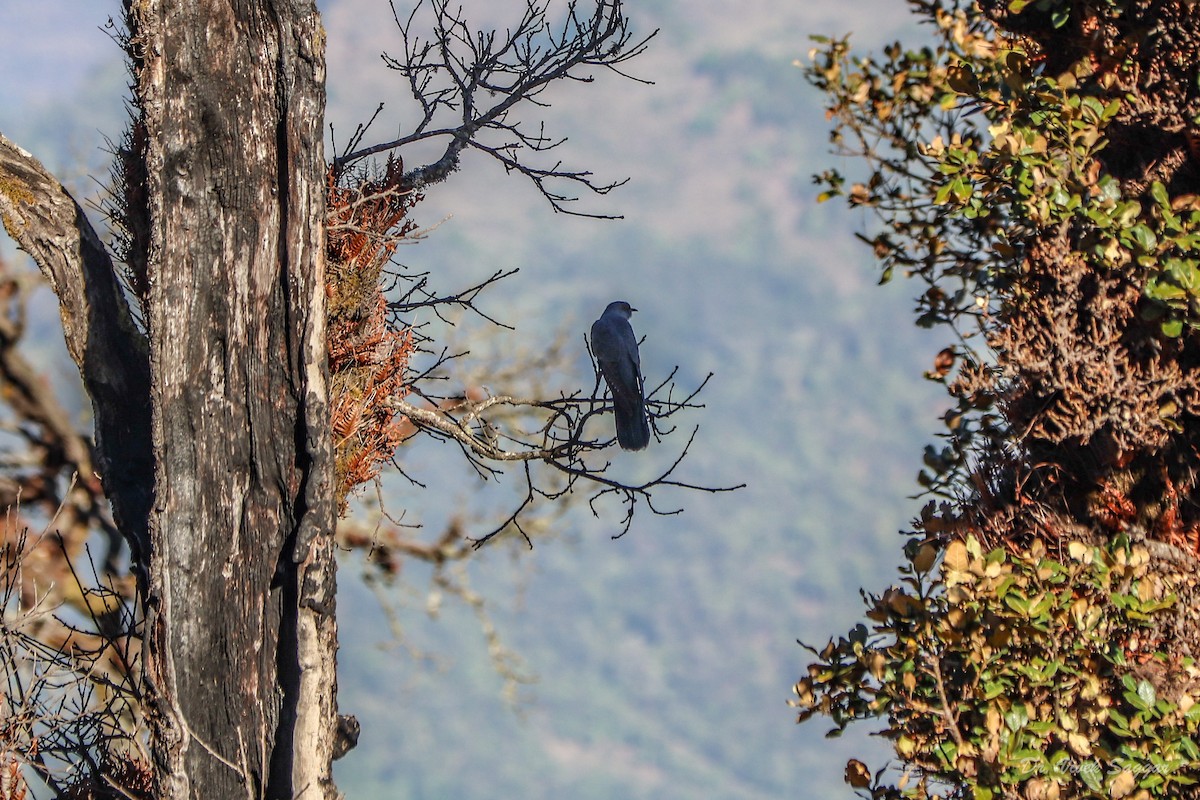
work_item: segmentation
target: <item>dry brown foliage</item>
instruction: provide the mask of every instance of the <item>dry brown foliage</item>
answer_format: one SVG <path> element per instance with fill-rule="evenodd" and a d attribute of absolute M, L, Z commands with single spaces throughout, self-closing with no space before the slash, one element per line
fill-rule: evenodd
<path fill-rule="evenodd" d="M 1144 289 L 1157 264 L 1126 257 L 1097 262 L 1088 226 L 1067 220 L 1050 225 L 1006 218 L 1005 249 L 994 249 L 988 269 L 1004 274 L 1003 299 L 980 313 L 979 326 L 986 337 L 989 355 L 961 359 L 948 388 L 964 407 L 999 414 L 1004 426 L 996 428 L 991 442 L 972 454 L 969 493 L 974 499 L 959 518 L 949 512 L 922 520 L 927 533 L 975 534 L 986 543 L 1020 549 L 1033 538 L 1104 540 L 1120 533 L 1158 541 L 1200 555 L 1200 417 L 1200 339 L 1190 327 L 1182 337 L 1165 337 Z M 1072 92 L 1104 100 L 1120 98 L 1120 108 L 1102 133 L 1107 143 L 1080 171 L 1080 181 L 1094 188 L 1100 175 L 1114 177 L 1121 197 L 1138 199 L 1149 208 L 1152 185 L 1158 184 L 1179 214 L 1193 207 L 1200 181 L 1194 125 L 1200 111 L 1200 92 L 1187 66 L 1200 61 L 1200 5 L 1164 0 L 1074 3 L 1064 22 L 1052 24 L 1047 7 L 987 0 L 977 8 L 1000 29 L 990 34 L 1027 54 L 1035 75 L 1053 76 Z M 947 378 L 951 359 L 939 357 L 933 377 Z M 963 264 L 992 248 L 980 244 L 958 258 Z"/>
<path fill-rule="evenodd" d="M 421 196 L 404 187 L 402 161 L 389 157 L 382 175 L 372 178 L 361 175 L 348 176 L 336 167 L 329 171 L 327 246 L 328 337 L 332 424 L 335 438 L 337 490 L 340 513 L 345 513 L 348 493 L 376 477 L 405 436 L 404 420 L 383 401 L 406 396 L 406 372 L 414 346 L 411 331 L 391 323 L 381 281 L 382 271 L 404 239 L 417 228 L 406 214 Z"/>
<path fill-rule="evenodd" d="M 27 793 L 27 786 L 21 771 L 21 763 L 10 754 L 0 755 L 0 800 L 25 800 Z"/>

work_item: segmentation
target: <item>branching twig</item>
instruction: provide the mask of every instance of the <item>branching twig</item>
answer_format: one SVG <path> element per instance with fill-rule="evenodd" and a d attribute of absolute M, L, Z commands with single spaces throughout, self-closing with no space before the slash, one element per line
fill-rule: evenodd
<path fill-rule="evenodd" d="M 474 30 L 460 6 L 452 6 L 448 0 L 419 0 L 409 15 L 402 17 L 392 0 L 393 15 L 402 38 L 403 54 L 397 57 L 384 54 L 385 64 L 403 75 L 422 115 L 409 134 L 384 142 L 360 148 L 368 124 L 358 127 L 348 146 L 335 161 L 335 169 L 424 140 L 447 140 L 440 158 L 405 173 L 406 184 L 418 190 L 441 181 L 458 168 L 462 152 L 471 147 L 531 180 L 556 211 L 602 219 L 616 216 L 575 211 L 566 206 L 579 198 L 555 188 L 563 184 L 603 195 L 627 181 L 597 182 L 590 171 L 566 169 L 560 160 L 546 167 L 531 164 L 527 157 L 557 149 L 567 138 L 547 135 L 544 123 L 516 117 L 514 107 L 549 107 L 542 94 L 555 81 L 591 82 L 598 68 L 629 78 L 620 66 L 643 52 L 657 31 L 638 39 L 630 31 L 621 0 L 599 0 L 590 14 L 581 10 L 579 0 L 566 1 L 559 24 L 552 21 L 552 0 L 528 0 L 519 21 L 503 32 Z M 424 39 L 413 24 L 424 11 L 432 17 L 432 36 Z"/>
<path fill-rule="evenodd" d="M 474 303 L 481 292 L 492 285 L 519 272 L 518 267 L 507 270 L 497 270 L 486 279 L 468 288 L 453 294 L 439 296 L 429 291 L 427 287 L 426 274 L 411 278 L 412 284 L 397 300 L 389 301 L 388 308 L 393 315 L 405 314 L 427 308 L 431 310 L 445 323 L 453 324 L 442 314 L 448 309 L 470 310 L 479 316 L 500 327 L 513 330 L 511 326 L 497 320 L 480 310 Z M 401 278 L 400 273 L 393 273 L 393 289 Z"/>
<path fill-rule="evenodd" d="M 656 515 L 675 515 L 683 509 L 664 510 L 654 505 L 653 490 L 668 487 L 715 493 L 729 491 L 745 486 L 711 487 L 673 478 L 694 441 L 698 428 L 694 428 L 687 442 L 670 466 L 652 479 L 636 484 L 625 483 L 605 475 L 612 462 L 590 463 L 588 456 L 612 444 L 612 439 L 596 440 L 585 435 L 587 421 L 612 409 L 594 390 L 592 395 L 573 394 L 547 400 L 498 395 L 476 400 L 464 399 L 423 408 L 403 399 L 391 398 L 387 404 L 407 417 L 416 427 L 456 443 L 484 478 L 499 472 L 492 464 L 521 463 L 525 488 L 517 507 L 496 527 L 472 541 L 477 548 L 511 527 L 531 542 L 521 523 L 522 514 L 539 498 L 554 499 L 573 493 L 581 483 L 593 488 L 588 504 L 598 517 L 596 502 L 609 494 L 620 497 L 625 509 L 617 539 L 628 531 L 639 499 Z M 685 409 L 701 408 L 694 400 L 711 374 L 695 389 L 675 401 L 674 371 L 647 396 L 647 404 L 656 434 L 660 434 L 662 421 Z M 567 478 L 564 487 L 546 488 L 530 466 L 540 461 Z M 532 422 L 527 433 L 490 419 L 496 410 L 503 407 L 515 412 L 518 417 Z"/>

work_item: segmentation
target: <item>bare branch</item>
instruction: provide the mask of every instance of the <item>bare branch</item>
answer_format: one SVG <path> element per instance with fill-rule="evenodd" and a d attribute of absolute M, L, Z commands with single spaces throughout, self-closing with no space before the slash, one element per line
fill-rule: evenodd
<path fill-rule="evenodd" d="M 140 629 L 127 601 L 94 573 L 88 580 L 78 573 L 61 540 L 47 530 L 32 538 L 11 514 L 0 537 L 0 671 L 4 673 L 5 689 L 0 700 L 0 752 L 24 762 L 60 796 L 70 796 L 69 786 L 79 787 L 97 781 L 113 781 L 119 788 L 124 767 L 145 766 L 139 677 L 141 644 Z"/>
<path fill-rule="evenodd" d="M 699 428 L 693 428 L 687 442 L 670 466 L 652 479 L 631 485 L 607 476 L 611 462 L 590 463 L 588 456 L 611 445 L 613 440 L 591 440 L 584 434 L 588 420 L 612 410 L 604 398 L 596 395 L 599 379 L 591 395 L 576 394 L 543 400 L 495 394 L 477 399 L 463 398 L 425 408 L 395 397 L 386 401 L 389 407 L 405 415 L 414 426 L 431 434 L 455 442 L 484 478 L 500 471 L 493 464 L 522 463 L 525 489 L 516 507 L 498 526 L 472 541 L 477 548 L 510 528 L 532 543 L 520 520 L 538 498 L 553 500 L 573 493 L 578 486 L 590 486 L 593 491 L 588 500 L 594 515 L 599 516 L 596 503 L 608 495 L 617 496 L 625 508 L 617 538 L 628 532 L 639 500 L 656 515 L 675 515 L 683 509 L 663 510 L 654 504 L 653 491 L 668 487 L 713 493 L 731 491 L 745 486 L 711 487 L 675 479 L 673 475 L 688 453 Z M 654 431 L 661 438 L 663 421 L 685 409 L 702 408 L 694 400 L 708 378 L 681 400 L 675 400 L 674 371 L 646 397 Z M 552 487 L 544 485 L 530 466 L 540 462 L 567 478 L 564 486 Z M 497 418 L 497 410 L 507 408 L 512 417 L 504 422 Z"/>
<path fill-rule="evenodd" d="M 34 157 L 0 134 L 0 215 L 8 232 L 34 259 L 58 296 L 67 347 L 79 370 L 93 404 L 100 471 L 120 527 L 137 553 L 144 554 L 153 481 L 149 408 L 129 403 L 129 398 L 149 397 L 149 361 L 145 336 L 137 330 L 111 260 L 80 206 Z"/>
<path fill-rule="evenodd" d="M 446 139 L 446 145 L 439 159 L 406 172 L 406 184 L 417 189 L 440 182 L 458 168 L 462 152 L 471 147 L 499 161 L 507 170 L 529 178 L 556 211 L 601 219 L 615 216 L 574 211 L 566 206 L 579 198 L 554 188 L 561 183 L 603 195 L 626 181 L 596 182 L 591 172 L 565 168 L 559 160 L 549 166 L 533 166 L 526 158 L 558 148 L 567 138 L 548 136 L 543 122 L 531 122 L 509 113 L 517 106 L 550 107 L 541 94 L 555 81 L 593 82 L 595 70 L 607 70 L 646 84 L 618 68 L 644 51 L 657 31 L 637 40 L 630 31 L 621 0 L 599 0 L 590 14 L 582 12 L 578 0 L 568 0 L 561 11 L 561 22 L 553 22 L 552 0 L 528 0 L 521 18 L 503 33 L 473 29 L 460 6 L 451 6 L 449 0 L 419 0 L 409 14 L 402 18 L 392 0 L 393 15 L 402 38 L 403 53 L 397 57 L 383 55 L 384 63 L 405 77 L 410 91 L 422 112 L 410 134 L 385 142 L 358 148 L 366 126 L 360 126 L 343 154 L 334 161 L 336 168 L 425 139 Z M 432 15 L 432 37 L 423 39 L 414 28 L 414 21 L 424 12 Z M 447 119 L 436 128 L 434 121 Z"/>
<path fill-rule="evenodd" d="M 394 289 L 400 280 L 408 280 L 413 283 L 397 300 L 388 302 L 388 309 L 394 314 L 407 314 L 423 308 L 429 308 L 444 322 L 451 324 L 443 314 L 443 310 L 450 308 L 469 310 L 498 326 L 506 329 L 513 330 L 512 326 L 503 323 L 482 312 L 473 304 L 480 293 L 493 284 L 519 272 L 518 267 L 507 270 L 497 270 L 486 279 L 468 288 L 449 295 L 435 295 L 427 290 L 426 273 L 418 276 L 410 276 L 393 273 L 393 282 L 386 290 Z"/>

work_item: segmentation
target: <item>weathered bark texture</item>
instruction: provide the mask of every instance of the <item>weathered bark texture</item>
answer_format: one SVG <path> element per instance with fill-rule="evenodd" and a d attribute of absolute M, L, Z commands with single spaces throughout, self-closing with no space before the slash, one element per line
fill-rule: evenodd
<path fill-rule="evenodd" d="M 312 0 L 255 0 L 234 4 L 205 0 L 129 0 L 126 6 L 135 78 L 135 99 L 145 133 L 146 218 L 133 224 L 148 231 L 146 322 L 149 331 L 155 500 L 149 522 L 152 549 L 147 616 L 152 736 L 161 798 L 335 797 L 330 770 L 335 725 L 333 660 L 335 648 L 332 478 L 324 365 L 324 33 Z"/>
<path fill-rule="evenodd" d="M 152 461 L 150 440 L 149 369 L 146 339 L 134 324 L 111 260 L 79 205 L 33 156 L 0 134 L 0 216 L 9 235 L 33 257 L 58 296 L 67 349 L 79 368 L 93 405 L 97 459 L 106 495 L 110 498 L 117 524 L 132 547 L 136 561 L 144 558 L 152 484 Z"/>

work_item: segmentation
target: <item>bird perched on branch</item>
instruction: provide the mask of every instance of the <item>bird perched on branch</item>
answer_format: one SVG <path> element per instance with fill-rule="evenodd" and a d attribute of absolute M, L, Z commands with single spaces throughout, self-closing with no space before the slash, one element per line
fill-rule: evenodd
<path fill-rule="evenodd" d="M 626 301 L 614 301 L 607 306 L 604 312 L 591 326 L 591 343 L 592 351 L 612 395 L 618 444 L 625 450 L 641 450 L 649 444 L 650 430 L 646 415 L 637 339 L 629 321 L 634 309 Z"/>

